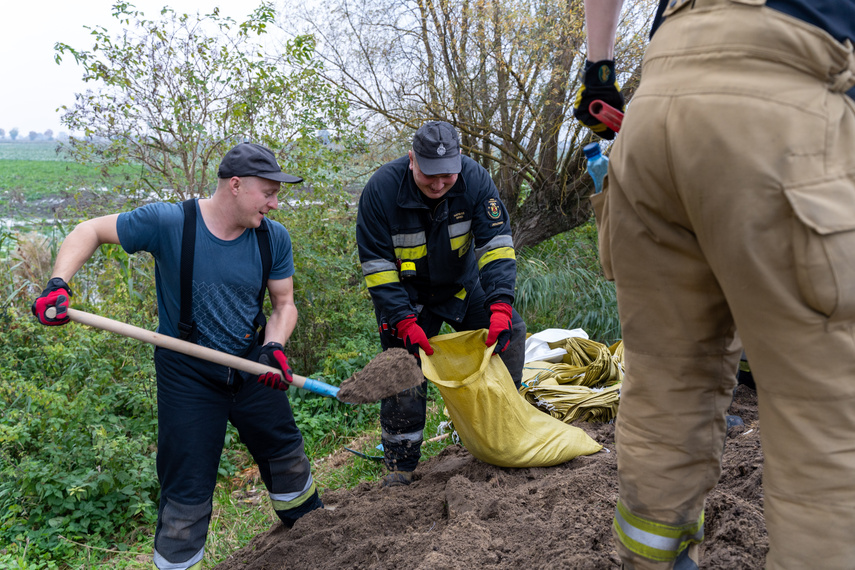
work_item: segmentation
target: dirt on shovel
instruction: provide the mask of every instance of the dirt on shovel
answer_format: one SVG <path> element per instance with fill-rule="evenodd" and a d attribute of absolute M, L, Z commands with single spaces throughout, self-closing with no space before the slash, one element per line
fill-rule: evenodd
<path fill-rule="evenodd" d="M 402 348 L 390 348 L 379 354 L 366 365 L 362 370 L 357 372 L 341 384 L 337 397 L 341 401 L 354 404 L 372 403 L 397 394 L 405 390 L 418 386 L 425 380 L 420 367 L 415 357 Z"/>

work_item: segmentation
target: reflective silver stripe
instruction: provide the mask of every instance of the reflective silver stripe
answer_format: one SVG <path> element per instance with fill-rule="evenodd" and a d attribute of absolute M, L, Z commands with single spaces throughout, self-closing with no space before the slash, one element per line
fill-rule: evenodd
<path fill-rule="evenodd" d="M 312 486 L 313 482 L 313 478 L 310 473 L 305 485 L 302 490 L 296 492 L 282 493 L 269 493 L 270 499 L 273 501 L 290 502 L 305 494 Z"/>
<path fill-rule="evenodd" d="M 398 271 L 395 263 L 382 259 L 373 260 L 362 263 L 362 268 L 363 276 L 384 271 Z"/>
<path fill-rule="evenodd" d="M 678 550 L 686 539 L 686 536 L 671 538 L 658 535 L 642 530 L 630 524 L 616 508 L 614 521 L 620 528 L 620 532 L 632 540 L 651 548 L 672 553 L 676 557 Z M 700 542 L 703 538 L 704 533 L 702 528 L 689 538 L 699 541 Z"/>
<path fill-rule="evenodd" d="M 483 255 L 489 251 L 500 248 L 505 247 L 513 248 L 513 240 L 512 236 L 504 235 L 500 235 L 495 237 L 482 247 L 475 250 L 476 255 L 476 259 L 480 259 Z"/>
<path fill-rule="evenodd" d="M 471 227 L 471 220 L 452 224 L 448 226 L 449 237 L 452 238 L 463 235 L 469 232 Z"/>
<path fill-rule="evenodd" d="M 424 230 L 419 232 L 408 234 L 397 234 L 392 236 L 393 246 L 396 248 L 406 248 L 415 247 L 426 244 L 426 239 Z"/>
<path fill-rule="evenodd" d="M 202 547 L 195 555 L 188 560 L 180 563 L 172 563 L 167 560 L 154 548 L 153 561 L 156 567 L 160 570 L 187 570 L 196 564 L 200 563 L 204 556 L 204 547 Z"/>
<path fill-rule="evenodd" d="M 419 431 L 394 435 L 382 430 L 382 438 L 387 441 L 393 443 L 400 443 L 404 441 L 419 442 L 423 440 L 423 431 Z"/>

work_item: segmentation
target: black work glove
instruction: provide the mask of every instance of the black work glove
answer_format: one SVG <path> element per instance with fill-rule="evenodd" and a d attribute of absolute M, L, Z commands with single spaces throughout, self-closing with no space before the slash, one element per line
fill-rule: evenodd
<path fill-rule="evenodd" d="M 615 131 L 609 128 L 598 119 L 590 114 L 589 107 L 593 101 L 599 100 L 622 112 L 625 110 L 625 102 L 616 79 L 614 60 L 601 60 L 597 62 L 586 61 L 583 84 L 577 93 L 573 111 L 574 117 L 603 139 L 612 140 L 615 136 Z"/>
<path fill-rule="evenodd" d="M 33 315 L 37 317 L 39 321 L 42 325 L 50 326 L 63 325 L 69 322 L 69 317 L 67 316 L 68 304 L 69 299 L 73 294 L 70 287 L 62 278 L 54 277 L 48 281 L 48 284 L 41 294 L 33 303 L 31 308 Z M 47 309 L 53 307 L 56 311 L 55 317 L 49 317 L 45 314 Z"/>
<path fill-rule="evenodd" d="M 279 368 L 282 372 L 282 375 L 272 372 L 265 373 L 258 376 L 257 381 L 271 388 L 283 391 L 288 389 L 293 380 L 293 374 L 288 363 L 281 344 L 275 342 L 271 342 L 262 346 L 258 359 L 259 363 L 275 368 Z"/>

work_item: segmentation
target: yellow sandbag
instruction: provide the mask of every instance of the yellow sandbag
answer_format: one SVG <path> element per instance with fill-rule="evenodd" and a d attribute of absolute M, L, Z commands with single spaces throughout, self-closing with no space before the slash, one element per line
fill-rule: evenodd
<path fill-rule="evenodd" d="M 542 361 L 534 361 L 525 365 L 522 374 L 522 381 L 523 385 L 541 385 L 545 384 L 554 385 L 560 384 L 549 369 L 550 362 Z"/>
<path fill-rule="evenodd" d="M 615 384 L 623 381 L 623 373 L 621 367 L 609 347 L 595 341 L 579 337 L 570 337 L 560 341 L 547 343 L 550 348 L 563 348 L 568 352 L 562 359 L 565 366 L 564 371 L 567 380 L 558 379 L 559 383 L 586 386 L 590 387 Z M 617 344 L 612 346 L 616 350 L 619 348 Z"/>
<path fill-rule="evenodd" d="M 428 356 L 421 352 L 422 369 L 425 376 L 439 388 L 450 417 L 462 443 L 475 457 L 487 463 L 504 467 L 531 467 L 556 465 L 570 460 L 579 455 L 590 455 L 603 448 L 582 430 L 566 424 L 536 409 L 520 396 L 502 360 L 492 355 L 492 347 L 485 346 L 487 330 L 481 329 L 437 336 L 429 340 L 435 354 Z"/>
<path fill-rule="evenodd" d="M 591 422 L 607 422 L 613 420 L 617 415 L 621 384 L 616 384 L 603 388 L 589 388 L 584 386 L 568 385 L 550 385 L 541 383 L 523 388 L 519 392 L 528 402 L 557 419 L 567 423 L 579 420 Z"/>

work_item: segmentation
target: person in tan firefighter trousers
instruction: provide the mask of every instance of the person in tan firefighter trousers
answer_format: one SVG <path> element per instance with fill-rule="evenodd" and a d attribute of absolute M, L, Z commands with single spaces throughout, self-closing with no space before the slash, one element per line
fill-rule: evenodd
<path fill-rule="evenodd" d="M 597 133 L 615 138 L 605 189 L 592 198 L 599 228 L 601 262 L 607 276 L 615 280 L 627 371 L 616 424 L 619 494 L 612 530 L 624 569 L 698 568 L 698 546 L 704 535 L 704 500 L 719 479 L 727 410 L 744 344 L 757 390 L 764 469 L 763 478 L 764 512 L 769 538 L 766 568 L 855 569 L 855 222 L 855 55 L 855 1 L 831 0 L 662 0 L 644 58 L 640 83 L 616 137 L 585 110 L 593 97 L 622 108 L 615 77 L 614 40 L 623 0 L 585 0 L 589 62 L 574 114 Z"/>
<path fill-rule="evenodd" d="M 68 322 L 67 310 L 72 291 L 67 283 L 102 243 L 119 244 L 129 253 L 148 250 L 154 257 L 160 333 L 258 361 L 281 370 L 282 374 L 267 373 L 257 377 L 162 348 L 155 349 L 158 414 L 157 472 L 161 490 L 154 544 L 154 565 L 161 570 L 200 570 L 212 508 L 212 499 L 228 421 L 232 423 L 255 460 L 277 515 L 288 528 L 305 513 L 323 506 L 312 477 L 301 434 L 295 422 L 285 390 L 293 376 L 282 348 L 294 330 L 298 315 L 293 296 L 293 265 L 290 235 L 282 225 L 265 217 L 269 210 L 276 209 L 281 183 L 297 183 L 303 179 L 283 173 L 270 149 L 251 143 L 241 143 L 226 153 L 218 169 L 218 186 L 212 197 L 180 203 L 154 203 L 123 213 L 94 218 L 78 225 L 62 243 L 49 284 L 33 305 L 33 312 L 43 325 L 62 325 Z M 267 290 L 273 309 L 267 322 L 261 308 Z M 55 318 L 46 309 L 56 307 Z"/>
<path fill-rule="evenodd" d="M 436 335 L 445 321 L 456 330 L 488 329 L 485 345 L 494 347 L 494 355 L 502 359 L 518 389 L 521 384 L 526 332 L 525 322 L 513 308 L 516 274 L 516 262 L 508 213 L 488 172 L 469 157 L 461 156 L 456 129 L 447 122 L 429 121 L 416 131 L 408 155 L 383 165 L 369 180 L 359 200 L 356 234 L 362 271 L 374 305 L 382 348 L 404 347 L 419 359 L 419 348 L 432 355 L 429 338 Z M 384 486 L 409 485 L 420 457 L 426 413 L 426 383 L 381 401 L 381 437 L 388 474 L 381 480 Z"/>

